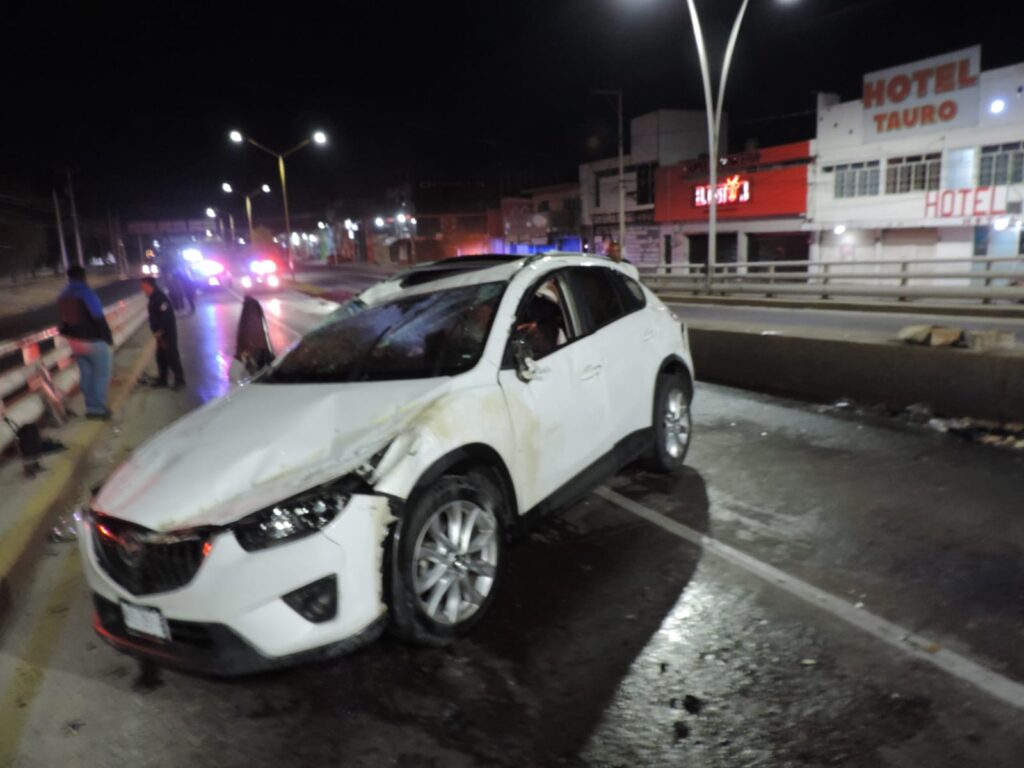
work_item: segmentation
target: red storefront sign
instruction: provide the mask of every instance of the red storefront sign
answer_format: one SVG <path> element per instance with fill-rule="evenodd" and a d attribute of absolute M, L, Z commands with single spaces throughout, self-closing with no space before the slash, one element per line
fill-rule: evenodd
<path fill-rule="evenodd" d="M 1006 187 L 980 187 L 929 191 L 925 194 L 925 218 L 968 218 L 994 216 L 1006 214 Z"/>
<path fill-rule="evenodd" d="M 717 191 L 716 200 L 718 205 L 723 206 L 749 202 L 751 198 L 751 187 L 749 179 L 743 178 L 739 175 L 733 175 L 717 185 Z M 694 207 L 705 207 L 710 204 L 711 192 L 711 185 L 695 185 L 693 203 Z"/>
<path fill-rule="evenodd" d="M 730 162 L 721 169 L 717 190 L 718 218 L 723 219 L 737 219 L 803 216 L 806 212 L 808 187 L 807 182 L 808 165 L 811 161 L 809 141 L 769 147 L 741 156 L 730 156 Z M 691 161 L 657 169 L 655 188 L 655 222 L 668 222 L 707 221 L 711 190 L 707 177 L 707 160 L 698 165 Z M 703 177 L 694 175 L 702 170 Z"/>

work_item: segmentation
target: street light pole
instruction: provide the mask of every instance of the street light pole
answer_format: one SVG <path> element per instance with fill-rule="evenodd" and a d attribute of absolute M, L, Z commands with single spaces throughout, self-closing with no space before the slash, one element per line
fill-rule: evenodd
<path fill-rule="evenodd" d="M 709 183 L 710 187 L 709 208 L 708 246 L 706 270 L 706 289 L 710 292 L 713 273 L 717 257 L 717 194 L 718 146 L 725 87 L 730 64 L 738 34 L 749 0 L 744 0 L 734 21 L 728 42 L 721 71 L 717 102 L 714 105 L 708 62 L 704 40 L 694 0 L 687 0 L 701 70 L 705 96 L 708 137 L 709 169 Z"/>
<path fill-rule="evenodd" d="M 316 131 L 311 137 L 304 140 L 284 153 L 277 152 L 236 130 L 229 132 L 229 138 L 236 143 L 247 142 L 270 155 L 277 158 L 282 191 L 287 247 L 290 273 L 291 272 L 294 279 L 294 256 L 292 243 L 286 179 L 285 162 L 286 158 L 314 142 L 319 145 L 325 144 L 327 140 L 326 135 L 321 131 Z"/>

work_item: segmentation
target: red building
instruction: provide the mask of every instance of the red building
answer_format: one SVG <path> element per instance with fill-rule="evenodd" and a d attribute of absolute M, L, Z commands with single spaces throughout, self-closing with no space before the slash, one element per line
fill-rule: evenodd
<path fill-rule="evenodd" d="M 807 260 L 809 253 L 809 235 L 803 230 L 807 215 L 808 177 L 812 161 L 810 140 L 729 155 L 721 158 L 717 191 L 717 259 L 718 263 L 790 260 Z M 663 257 L 666 263 L 677 262 L 704 263 L 707 259 L 708 212 L 711 193 L 705 158 L 656 169 L 655 222 L 661 225 L 664 239 Z"/>

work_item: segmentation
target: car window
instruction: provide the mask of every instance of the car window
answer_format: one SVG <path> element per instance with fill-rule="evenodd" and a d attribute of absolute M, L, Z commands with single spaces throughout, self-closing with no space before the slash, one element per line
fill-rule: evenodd
<path fill-rule="evenodd" d="M 580 267 L 571 270 L 572 287 L 575 304 L 586 315 L 588 332 L 593 332 L 618 319 L 625 314 L 619 292 L 611 281 L 611 277 L 615 274 L 610 270 L 599 267 Z"/>
<path fill-rule="evenodd" d="M 469 370 L 480 358 L 499 302 L 507 284 L 503 282 L 474 285 L 398 298 L 388 302 L 358 309 L 353 313 L 322 325 L 305 336 L 258 381 L 265 383 L 323 383 L 420 378 L 453 375 Z"/>
<path fill-rule="evenodd" d="M 557 276 L 551 276 L 530 291 L 521 303 L 515 322 L 513 338 L 524 338 L 530 346 L 533 358 L 538 360 L 567 344 L 572 337 L 572 332 L 564 296 Z"/>
<path fill-rule="evenodd" d="M 608 270 L 606 270 L 611 280 L 618 290 L 626 314 L 632 313 L 646 306 L 646 299 L 641 286 L 634 280 L 620 273 Z"/>

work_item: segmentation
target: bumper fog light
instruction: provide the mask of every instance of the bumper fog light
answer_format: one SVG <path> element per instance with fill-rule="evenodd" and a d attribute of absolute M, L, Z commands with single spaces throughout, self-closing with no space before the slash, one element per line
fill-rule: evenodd
<path fill-rule="evenodd" d="M 314 623 L 320 623 L 331 620 L 337 615 L 338 601 L 337 580 L 335 574 L 320 579 L 283 596 L 283 600 L 294 610 L 307 620 Z"/>

